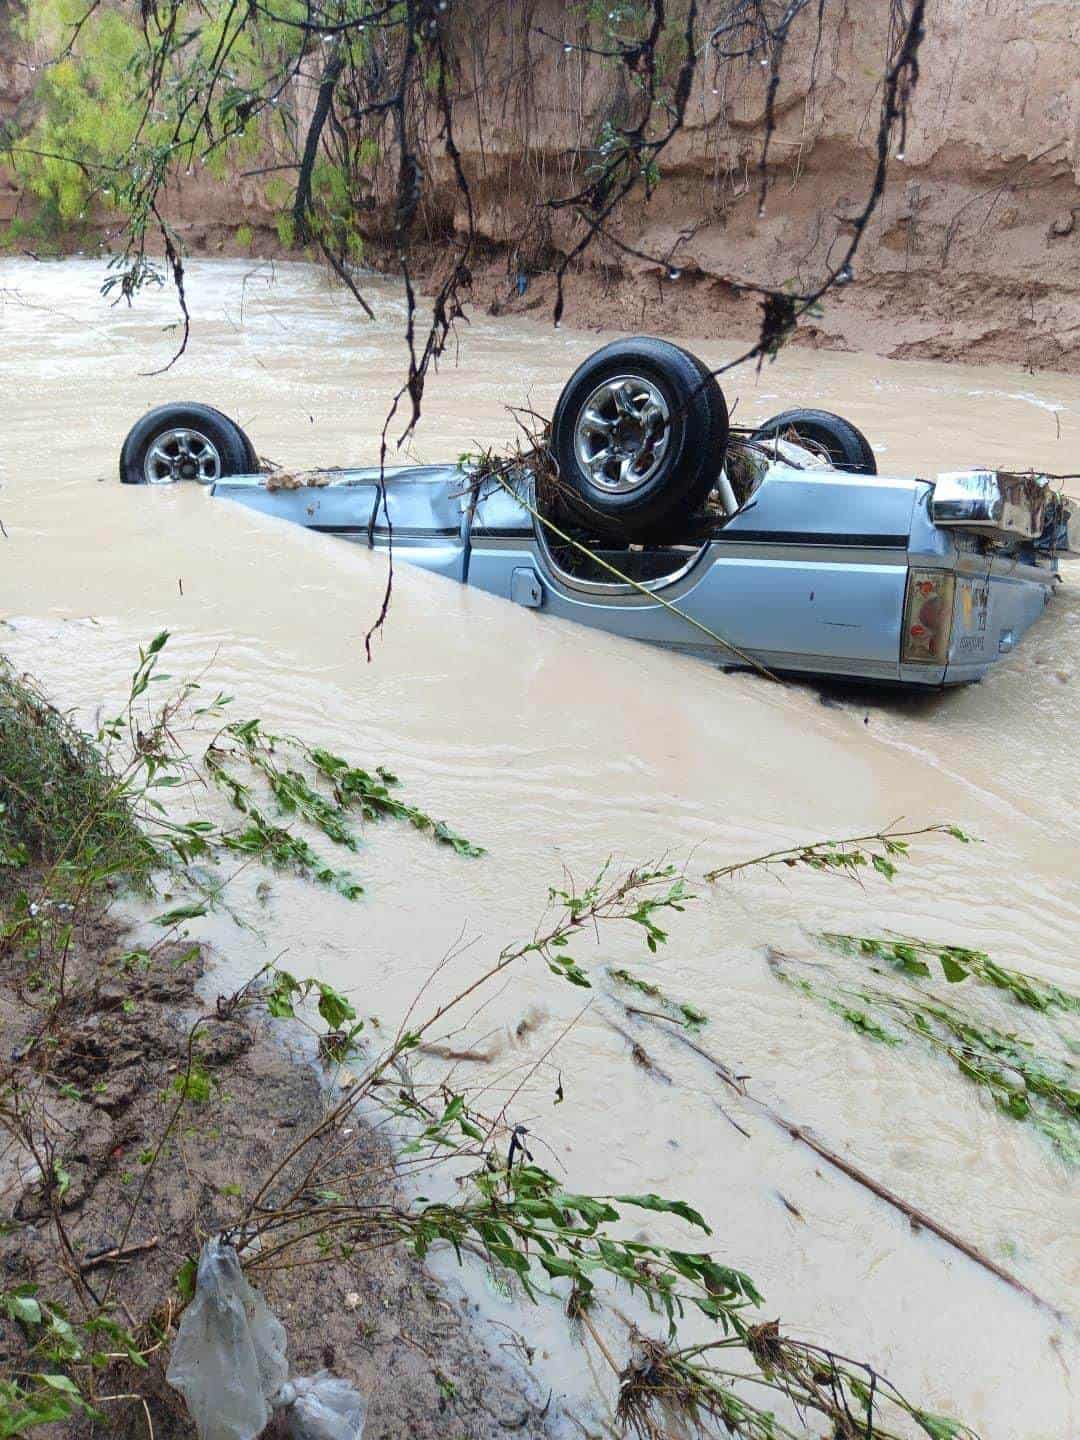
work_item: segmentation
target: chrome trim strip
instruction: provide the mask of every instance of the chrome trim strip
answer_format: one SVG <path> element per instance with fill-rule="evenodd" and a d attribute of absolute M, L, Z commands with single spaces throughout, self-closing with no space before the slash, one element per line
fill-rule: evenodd
<path fill-rule="evenodd" d="M 816 564 L 830 564 L 849 566 L 854 564 L 877 565 L 899 569 L 907 568 L 908 561 L 907 551 L 892 547 L 869 547 L 860 551 L 856 546 L 801 545 L 790 542 L 779 535 L 773 544 L 750 543 L 743 545 L 732 540 L 717 544 L 717 560 L 761 561 L 804 564 L 809 560 Z"/>
<path fill-rule="evenodd" d="M 810 548 L 828 547 L 853 549 L 862 547 L 878 549 L 907 549 L 909 541 L 909 532 L 897 533 L 857 535 L 839 532 L 803 532 L 759 531 L 734 527 L 718 532 L 713 538 L 720 544 L 734 543 L 775 545 L 779 543 Z"/>

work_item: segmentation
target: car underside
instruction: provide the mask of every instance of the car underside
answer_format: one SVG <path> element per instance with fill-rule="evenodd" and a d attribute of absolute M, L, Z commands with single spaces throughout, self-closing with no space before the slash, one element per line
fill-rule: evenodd
<path fill-rule="evenodd" d="M 926 479 L 879 476 L 872 446 L 850 421 L 819 410 L 786 411 L 754 430 L 732 430 L 716 379 L 693 357 L 669 343 L 641 337 L 608 345 L 578 368 L 562 392 L 546 443 L 519 463 L 261 473 L 244 432 L 208 406 L 168 406 L 143 418 L 125 441 L 121 478 L 149 484 L 190 478 L 210 483 L 214 496 L 317 531 L 394 552 L 394 557 L 532 609 L 632 638 L 701 653 L 724 665 L 924 686 L 952 685 L 978 679 L 1016 644 L 1049 604 L 1059 580 L 1057 558 L 1068 542 L 1069 509 L 1043 476 L 979 468 Z"/>

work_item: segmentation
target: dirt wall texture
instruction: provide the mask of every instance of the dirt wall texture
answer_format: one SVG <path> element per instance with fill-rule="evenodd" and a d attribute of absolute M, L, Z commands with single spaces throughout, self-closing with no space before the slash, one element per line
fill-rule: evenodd
<path fill-rule="evenodd" d="M 911 125 L 855 264 L 854 283 L 827 296 L 823 315 L 801 323 L 799 343 L 907 357 L 1005 361 L 1034 367 L 1080 369 L 1080 7 L 1072 0 L 930 0 Z M 719 65 L 708 54 L 699 68 L 685 129 L 661 159 L 661 180 L 648 203 L 638 199 L 623 210 L 613 238 L 646 260 L 613 243 L 595 244 L 569 280 L 567 322 L 679 333 L 752 336 L 757 330 L 758 301 L 735 290 L 730 281 L 811 284 L 843 246 L 871 185 L 883 66 L 895 12 L 891 0 L 831 0 L 819 34 L 816 6 L 809 6 L 791 34 L 777 100 L 767 205 L 759 216 L 760 155 L 767 74 L 756 61 Z M 495 311 L 545 310 L 553 298 L 551 268 L 569 243 L 571 217 L 542 204 L 579 184 L 606 121 L 632 118 L 635 100 L 620 66 L 563 46 L 579 39 L 579 8 L 553 0 L 456 0 L 462 20 L 456 134 L 473 194 L 482 246 L 474 265 L 476 299 Z M 193 249 L 227 248 L 237 225 L 254 229 L 256 248 L 275 249 L 274 215 L 255 179 L 222 189 L 200 178 L 172 195 L 171 213 Z M 437 192 L 427 203 L 430 278 L 445 261 L 446 239 L 466 222 L 449 174 L 436 172 Z M 26 89 L 26 71 L 0 60 L 0 117 Z M 380 194 L 371 196 L 371 262 L 380 263 Z"/>

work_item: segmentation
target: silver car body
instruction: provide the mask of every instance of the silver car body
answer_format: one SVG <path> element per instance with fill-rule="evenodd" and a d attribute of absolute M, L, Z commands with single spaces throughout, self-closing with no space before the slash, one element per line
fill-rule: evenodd
<path fill-rule="evenodd" d="M 636 586 L 601 571 L 584 576 L 558 559 L 545 526 L 535 518 L 527 478 L 516 493 L 496 484 L 477 497 L 469 475 L 455 465 L 388 470 L 381 502 L 378 469 L 340 470 L 299 477 L 235 476 L 217 481 L 212 494 L 316 531 L 384 549 L 393 544 L 394 558 L 503 597 L 508 601 L 640 640 L 706 654 L 722 664 L 740 664 L 739 658 L 690 622 L 696 620 L 769 670 L 938 686 L 978 680 L 1042 614 L 1058 582 L 1056 559 L 1037 551 L 1032 541 L 1042 528 L 1043 487 L 1027 478 L 973 470 L 929 481 L 848 474 L 814 462 L 804 466 L 758 455 L 759 478 L 747 501 L 731 516 L 720 515 L 695 541 L 651 557 L 649 550 L 603 551 L 623 573 L 638 572 Z M 912 573 L 946 580 L 952 603 L 951 623 L 934 662 L 904 660 L 903 645 Z"/>

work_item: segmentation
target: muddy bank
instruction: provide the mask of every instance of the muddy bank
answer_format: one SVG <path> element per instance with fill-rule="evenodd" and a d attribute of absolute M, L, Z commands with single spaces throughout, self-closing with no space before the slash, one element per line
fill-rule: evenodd
<path fill-rule="evenodd" d="M 0 1053 L 7 1083 L 48 1090 L 45 1105 L 60 1181 L 46 1192 L 30 1159 L 7 1146 L 2 1171 L 1 1289 L 29 1284 L 81 1315 L 75 1270 L 93 1297 L 112 1293 L 115 1317 L 139 1338 L 149 1370 L 119 1362 L 98 1376 L 97 1395 L 129 1397 L 98 1402 L 107 1423 L 73 1419 L 49 1430 L 58 1437 L 97 1434 L 144 1439 L 150 1419 L 157 1440 L 192 1436 L 193 1428 L 181 1398 L 164 1379 L 180 1297 L 176 1275 L 207 1237 L 236 1224 L 254 1178 L 265 1175 L 326 1115 L 327 1091 L 309 1060 L 280 1024 L 244 1015 L 215 994 L 204 957 L 180 943 L 159 948 L 150 964 L 124 966 L 129 940 L 120 924 L 99 915 L 80 924 L 66 977 L 71 997 L 36 1044 L 26 1042 L 41 1027 L 41 998 L 30 964 L 6 962 L 0 985 Z M 515 1353 L 510 1332 L 502 1356 L 493 1355 L 470 1323 L 467 1304 L 395 1245 L 266 1274 L 248 1271 L 288 1330 L 291 1373 L 308 1375 L 327 1368 L 353 1382 L 371 1399 L 365 1435 L 372 1440 L 463 1434 L 545 1436 L 545 1394 L 507 1359 Z M 395 1203 L 389 1145 L 355 1115 L 334 1139 L 335 1159 L 320 1175 L 320 1185 L 341 1188 L 363 1206 Z M 127 1224 L 146 1169 L 188 1068 L 188 1036 L 198 1015 L 206 1016 L 193 1047 L 207 1091 L 192 1091 Z M 0 1370 L 11 1376 L 27 1364 L 21 1327 L 12 1319 L 0 1319 Z M 129 1257 L 115 1263 L 108 1256 L 121 1243 Z"/>
<path fill-rule="evenodd" d="M 930 0 L 911 124 L 857 258 L 854 283 L 829 295 L 822 315 L 800 326 L 799 344 L 907 358 L 988 361 L 1073 371 L 1080 367 L 1080 185 L 1080 92 L 1074 75 L 1080 23 L 1075 5 L 1059 0 L 1033 8 L 1024 0 Z M 666 154 L 652 199 L 634 199 L 570 274 L 568 320 L 577 325 L 750 339 L 758 330 L 758 301 L 733 288 L 731 281 L 808 285 L 847 241 L 871 182 L 880 78 L 890 39 L 891 6 L 828 6 L 820 35 L 814 6 L 806 7 L 788 43 L 776 106 L 767 202 L 758 213 L 767 72 L 754 62 L 704 62 L 695 80 L 687 127 Z M 552 0 L 502 7 L 471 0 L 458 4 L 456 76 L 461 103 L 455 132 L 475 211 L 474 300 L 492 313 L 551 312 L 554 269 L 577 238 L 569 212 L 546 205 L 581 186 L 606 124 L 633 122 L 634 100 L 619 69 L 572 47 L 582 39 L 573 10 Z M 178 181 L 166 211 L 192 254 L 285 253 L 276 228 L 283 212 L 254 162 L 224 185 L 201 173 Z M 464 206 L 444 157 L 436 160 L 416 234 L 419 275 L 431 285 L 466 227 Z M 396 180 L 376 167 L 362 204 L 368 264 L 393 271 L 395 246 L 387 242 Z M 0 119 L 28 112 L 35 57 L 8 36 L 0 49 Z M 34 202 L 0 174 L 0 224 L 31 212 Z M 101 214 L 85 230 L 58 237 L 65 248 L 77 248 L 110 229 Z M 296 158 L 267 137 L 265 162 L 280 165 Z M 301 115 L 311 103 L 301 83 L 295 102 Z"/>

